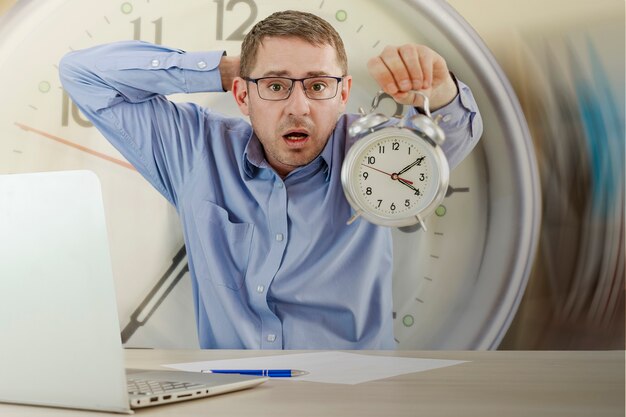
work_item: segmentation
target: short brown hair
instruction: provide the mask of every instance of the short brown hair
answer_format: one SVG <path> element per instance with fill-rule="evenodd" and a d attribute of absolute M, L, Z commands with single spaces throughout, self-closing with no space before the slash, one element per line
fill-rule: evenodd
<path fill-rule="evenodd" d="M 256 55 L 260 45 L 265 37 L 296 37 L 317 46 L 329 45 L 335 48 L 338 62 L 343 72 L 342 76 L 348 73 L 347 57 L 342 39 L 334 28 L 325 20 L 311 13 L 291 10 L 274 13 L 254 25 L 242 42 L 240 60 L 240 76 L 245 78 L 249 76 L 256 62 Z"/>

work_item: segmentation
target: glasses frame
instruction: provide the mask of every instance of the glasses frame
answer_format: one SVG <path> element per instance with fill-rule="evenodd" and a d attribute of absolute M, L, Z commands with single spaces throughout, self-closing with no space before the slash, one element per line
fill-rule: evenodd
<path fill-rule="evenodd" d="M 294 89 L 295 82 L 300 82 L 302 87 L 303 92 L 308 99 L 319 101 L 332 99 L 335 98 L 339 89 L 339 85 L 345 77 L 345 75 L 339 77 L 326 75 L 322 75 L 318 76 L 314 76 L 302 78 L 292 78 L 280 76 L 271 76 L 255 78 L 244 77 L 243 79 L 247 82 L 253 82 L 257 87 L 257 93 L 260 99 L 268 101 L 281 101 L 289 99 Z M 265 79 L 279 79 L 292 81 L 286 97 L 278 99 L 270 99 L 262 97 L 258 86 L 258 82 Z M 337 81 L 335 92 L 331 97 L 323 98 L 314 98 L 309 96 L 304 85 L 304 81 L 311 79 L 318 79 L 323 78 L 333 79 Z"/>

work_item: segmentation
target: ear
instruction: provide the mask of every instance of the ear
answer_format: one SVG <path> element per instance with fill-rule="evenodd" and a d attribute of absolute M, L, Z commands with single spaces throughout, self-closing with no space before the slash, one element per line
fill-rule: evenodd
<path fill-rule="evenodd" d="M 345 76 L 341 84 L 341 112 L 345 111 L 345 110 L 349 97 L 352 84 L 352 76 L 348 75 L 346 76 Z"/>
<path fill-rule="evenodd" d="M 249 116 L 249 104 L 248 102 L 249 98 L 247 86 L 247 82 L 243 78 L 239 77 L 235 77 L 233 81 L 232 88 L 232 92 L 236 102 L 240 110 L 245 116 Z"/>

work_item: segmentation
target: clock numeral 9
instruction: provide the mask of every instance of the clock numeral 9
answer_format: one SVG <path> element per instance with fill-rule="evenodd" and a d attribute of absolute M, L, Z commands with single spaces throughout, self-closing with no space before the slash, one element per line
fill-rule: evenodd
<path fill-rule="evenodd" d="M 225 0 L 213 0 L 217 3 L 216 24 L 216 40 L 223 40 L 224 11 L 232 11 L 236 4 L 241 3 L 245 3 L 249 8 L 249 14 L 246 20 L 232 33 L 225 39 L 228 40 L 241 41 L 244 37 L 247 29 L 252 26 L 256 19 L 257 18 L 258 10 L 256 3 L 252 0 L 230 0 L 225 7 Z"/>
<path fill-rule="evenodd" d="M 362 175 L 365 180 L 367 180 L 367 179 L 369 175 L 369 173 L 367 172 L 363 172 Z"/>

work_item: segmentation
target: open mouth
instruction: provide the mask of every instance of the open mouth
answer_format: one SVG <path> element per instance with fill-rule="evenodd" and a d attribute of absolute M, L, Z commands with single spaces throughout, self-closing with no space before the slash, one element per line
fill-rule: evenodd
<path fill-rule="evenodd" d="M 303 144 L 309 138 L 309 134 L 305 132 L 299 131 L 291 131 L 284 135 L 283 134 L 283 139 L 289 143 L 294 145 Z"/>

